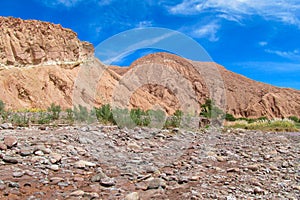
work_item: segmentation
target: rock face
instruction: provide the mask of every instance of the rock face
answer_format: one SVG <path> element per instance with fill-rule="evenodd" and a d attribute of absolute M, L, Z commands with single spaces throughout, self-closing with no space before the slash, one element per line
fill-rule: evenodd
<path fill-rule="evenodd" d="M 276 87 L 251 80 L 245 77 L 234 73 L 215 63 L 190 61 L 175 55 L 164 53 L 151 54 L 134 61 L 129 68 L 123 68 L 116 66 L 106 66 L 99 61 L 93 58 L 93 46 L 86 42 L 81 42 L 73 31 L 54 24 L 39 21 L 0 17 L 0 99 L 4 101 L 8 108 L 16 109 L 23 108 L 47 108 L 52 103 L 60 104 L 65 109 L 73 106 L 75 101 L 80 104 L 98 106 L 118 100 L 122 104 L 130 108 L 137 107 L 144 109 L 151 109 L 157 106 L 165 110 L 168 114 L 172 114 L 184 104 L 188 107 L 197 107 L 199 113 L 201 104 L 214 92 L 216 99 L 216 103 L 225 105 L 224 110 L 236 117 L 245 117 L 254 118 L 265 116 L 272 118 L 277 117 L 300 116 L 300 91 L 296 90 Z M 217 78 L 221 81 L 216 82 Z"/>
<path fill-rule="evenodd" d="M 77 34 L 70 29 L 62 28 L 61 25 L 55 25 L 50 23 L 33 20 L 25 20 L 13 18 L 0 17 L 0 25 L 1 29 L 0 34 L 0 60 L 1 66 L 18 66 L 20 67 L 28 65 L 49 64 L 66 64 L 73 65 L 90 57 L 93 55 L 93 47 L 90 43 L 82 42 L 77 38 Z"/>

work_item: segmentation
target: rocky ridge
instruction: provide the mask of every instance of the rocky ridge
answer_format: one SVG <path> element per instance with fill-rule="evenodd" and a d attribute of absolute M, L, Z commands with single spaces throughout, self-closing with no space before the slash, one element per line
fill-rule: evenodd
<path fill-rule="evenodd" d="M 77 65 L 81 62 L 93 56 L 94 50 L 93 45 L 87 42 L 82 42 L 77 38 L 77 34 L 71 30 L 64 28 L 60 25 L 56 25 L 51 23 L 38 21 L 39 20 L 25 20 L 9 17 L 0 17 L 0 59 L 1 67 L 14 66 L 20 67 L 32 65 L 68 65 L 72 66 Z"/>
<path fill-rule="evenodd" d="M 59 104 L 64 108 L 71 108 L 74 104 L 74 100 L 78 100 L 83 104 L 88 104 L 98 106 L 113 102 L 115 97 L 122 96 L 114 93 L 118 85 L 125 80 L 130 82 L 132 77 L 144 77 L 148 79 L 147 75 L 154 77 L 160 77 L 161 81 L 174 80 L 174 74 L 167 72 L 174 72 L 179 75 L 193 91 L 194 95 L 182 100 L 179 97 L 182 92 L 173 88 L 160 85 L 160 81 L 146 83 L 135 89 L 129 99 L 129 108 L 138 107 L 145 109 L 150 109 L 157 105 L 169 114 L 180 108 L 182 102 L 190 100 L 202 105 L 209 96 L 210 89 L 207 80 L 212 79 L 213 69 L 217 70 L 223 82 L 223 88 L 213 87 L 215 94 L 224 98 L 225 104 L 224 110 L 237 117 L 257 118 L 263 116 L 271 118 L 279 118 L 293 116 L 300 116 L 300 91 L 286 88 L 279 88 L 266 84 L 257 82 L 229 71 L 215 63 L 196 62 L 187 60 L 175 55 L 164 53 L 151 54 L 137 60 L 128 68 L 122 68 L 115 66 L 106 66 L 93 58 L 93 45 L 80 41 L 72 30 L 63 28 L 59 25 L 33 20 L 24 20 L 13 18 L 0 17 L 0 88 L 0 99 L 6 103 L 7 107 L 12 109 L 29 108 L 47 108 L 52 103 Z M 164 66 L 163 70 L 151 71 L 139 70 L 141 66 L 151 66 L 157 65 Z M 202 70 L 199 74 L 197 68 Z M 98 69 L 104 69 L 101 73 Z M 87 72 L 81 69 L 88 69 Z"/>

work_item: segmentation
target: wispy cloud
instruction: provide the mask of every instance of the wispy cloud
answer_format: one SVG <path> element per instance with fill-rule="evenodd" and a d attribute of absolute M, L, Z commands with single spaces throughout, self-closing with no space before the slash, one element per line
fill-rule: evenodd
<path fill-rule="evenodd" d="M 273 62 L 264 61 L 260 62 L 244 62 L 236 63 L 232 64 L 243 68 L 251 69 L 253 71 L 254 69 L 258 71 L 272 73 L 300 73 L 300 64 L 295 63 L 283 62 L 284 63 L 278 62 Z"/>
<path fill-rule="evenodd" d="M 282 51 L 278 50 L 266 49 L 265 52 L 272 54 L 274 54 L 284 58 L 287 58 L 291 60 L 296 60 L 300 61 L 300 54 L 299 50 L 295 49 L 297 50 L 289 51 Z"/>
<path fill-rule="evenodd" d="M 268 45 L 268 42 L 264 41 L 261 41 L 257 44 L 260 44 L 258 45 L 263 47 Z"/>
<path fill-rule="evenodd" d="M 153 26 L 153 22 L 151 21 L 140 21 L 137 26 L 137 28 L 141 28 L 152 27 Z"/>
<path fill-rule="evenodd" d="M 49 7 L 53 7 L 60 6 L 69 7 L 67 8 L 72 7 L 73 7 L 77 5 L 81 2 L 85 1 L 83 0 L 46 0 L 41 2 L 43 3 L 43 4 Z"/>
<path fill-rule="evenodd" d="M 192 33 L 193 37 L 200 38 L 208 38 L 211 42 L 215 42 L 219 40 L 219 36 L 218 38 L 217 33 L 220 27 L 220 25 L 215 22 L 210 22 L 212 23 L 207 24 L 195 29 L 194 30 Z"/>
<path fill-rule="evenodd" d="M 176 5 L 169 8 L 169 12 L 173 14 L 189 15 L 200 14 L 198 13 L 209 12 L 218 13 L 218 16 L 227 20 L 241 22 L 244 18 L 249 17 L 253 15 L 258 15 L 262 17 L 267 20 L 271 20 L 283 22 L 283 23 L 295 25 L 300 28 L 300 7 L 299 0 L 290 1 L 278 0 L 205 0 L 207 1 L 199 0 L 185 0 L 181 3 Z"/>

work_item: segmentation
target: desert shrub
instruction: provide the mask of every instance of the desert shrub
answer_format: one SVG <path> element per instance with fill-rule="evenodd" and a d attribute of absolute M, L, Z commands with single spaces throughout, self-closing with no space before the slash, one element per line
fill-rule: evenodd
<path fill-rule="evenodd" d="M 66 119 L 71 123 L 75 122 L 74 121 L 74 114 L 72 109 L 68 108 L 67 110 L 66 108 L 66 112 L 67 114 Z"/>
<path fill-rule="evenodd" d="M 238 120 L 228 125 L 229 127 L 236 128 L 240 128 L 252 130 L 272 131 L 281 132 L 287 131 L 288 132 L 293 131 L 297 131 L 297 128 L 295 124 L 292 120 L 286 119 L 275 119 L 271 120 L 260 120 L 250 123 L 244 120 Z"/>
<path fill-rule="evenodd" d="M 164 127 L 167 128 L 176 128 L 180 127 L 180 124 L 183 116 L 183 112 L 179 110 L 178 111 L 177 109 L 173 115 L 168 117 L 165 123 Z"/>
<path fill-rule="evenodd" d="M 148 113 L 144 111 L 139 108 L 135 109 L 131 109 L 130 114 L 130 116 L 134 123 L 138 126 L 147 126 L 149 125 L 151 121 Z"/>
<path fill-rule="evenodd" d="M 29 125 L 30 119 L 27 115 L 27 113 L 15 113 L 11 116 L 10 121 L 11 123 L 16 126 L 24 127 L 28 127 Z"/>
<path fill-rule="evenodd" d="M 294 116 L 287 117 L 289 118 L 289 119 L 297 123 L 300 123 L 300 119 L 298 117 Z"/>
<path fill-rule="evenodd" d="M 109 104 L 105 104 L 107 105 L 103 105 L 99 108 L 94 108 L 95 110 L 96 116 L 98 121 L 102 123 L 106 124 L 110 123 L 115 124 L 115 123 L 113 119 L 113 115 L 111 107 Z"/>
<path fill-rule="evenodd" d="M 228 121 L 236 121 L 237 120 L 232 114 L 226 113 L 225 116 L 225 120 Z"/>
<path fill-rule="evenodd" d="M 79 122 L 83 122 L 92 123 L 96 121 L 96 116 L 95 109 L 93 109 L 90 111 L 85 107 L 81 105 L 80 104 L 77 108 L 76 105 L 73 110 L 74 120 L 78 121 Z"/>
<path fill-rule="evenodd" d="M 113 112 L 113 116 L 114 120 L 120 129 L 121 128 L 125 128 L 123 127 L 132 128 L 136 126 L 132 119 L 131 119 L 130 115 L 130 111 L 126 108 L 125 109 L 119 108 L 115 108 L 111 111 Z"/>
<path fill-rule="evenodd" d="M 216 106 L 214 102 L 210 99 L 207 99 L 203 105 L 201 105 L 201 109 L 200 116 L 207 118 L 215 118 L 224 117 L 224 113 L 221 109 Z"/>
<path fill-rule="evenodd" d="M 148 126 L 151 127 L 155 128 L 159 128 L 163 127 L 166 119 L 166 115 L 164 111 L 160 110 L 147 110 L 147 113 L 149 117 L 150 122 Z"/>
<path fill-rule="evenodd" d="M 48 113 L 49 111 L 49 116 L 52 120 L 56 120 L 59 119 L 59 114 L 60 116 L 61 109 L 60 105 L 55 105 L 53 102 L 50 107 L 47 108 Z"/>
<path fill-rule="evenodd" d="M 5 104 L 1 99 L 0 101 L 0 120 L 2 117 L 2 120 L 7 120 L 8 116 L 8 113 L 5 109 Z"/>
<path fill-rule="evenodd" d="M 52 119 L 52 118 L 49 114 L 44 112 L 40 112 L 37 120 L 36 120 L 38 124 L 49 124 Z"/>

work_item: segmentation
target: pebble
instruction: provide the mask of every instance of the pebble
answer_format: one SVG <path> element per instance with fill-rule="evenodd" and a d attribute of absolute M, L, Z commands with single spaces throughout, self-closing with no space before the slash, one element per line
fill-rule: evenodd
<path fill-rule="evenodd" d="M 140 197 L 138 192 L 133 192 L 131 193 L 130 193 L 125 196 L 125 200 L 140 200 Z"/>
<path fill-rule="evenodd" d="M 4 143 L 8 148 L 12 148 L 12 147 L 17 145 L 18 141 L 17 137 L 13 136 L 8 136 L 4 137 Z"/>
<path fill-rule="evenodd" d="M 87 161 L 81 160 L 74 163 L 74 165 L 75 168 L 81 168 L 90 167 L 94 167 L 97 165 L 95 163 Z"/>
<path fill-rule="evenodd" d="M 17 164 L 19 162 L 18 158 L 10 156 L 5 155 L 2 159 L 4 160 L 2 161 L 8 162 L 6 163 Z"/>
<path fill-rule="evenodd" d="M 164 180 L 160 178 L 153 178 L 148 181 L 147 189 L 152 189 L 165 188 L 166 186 L 166 184 Z"/>

